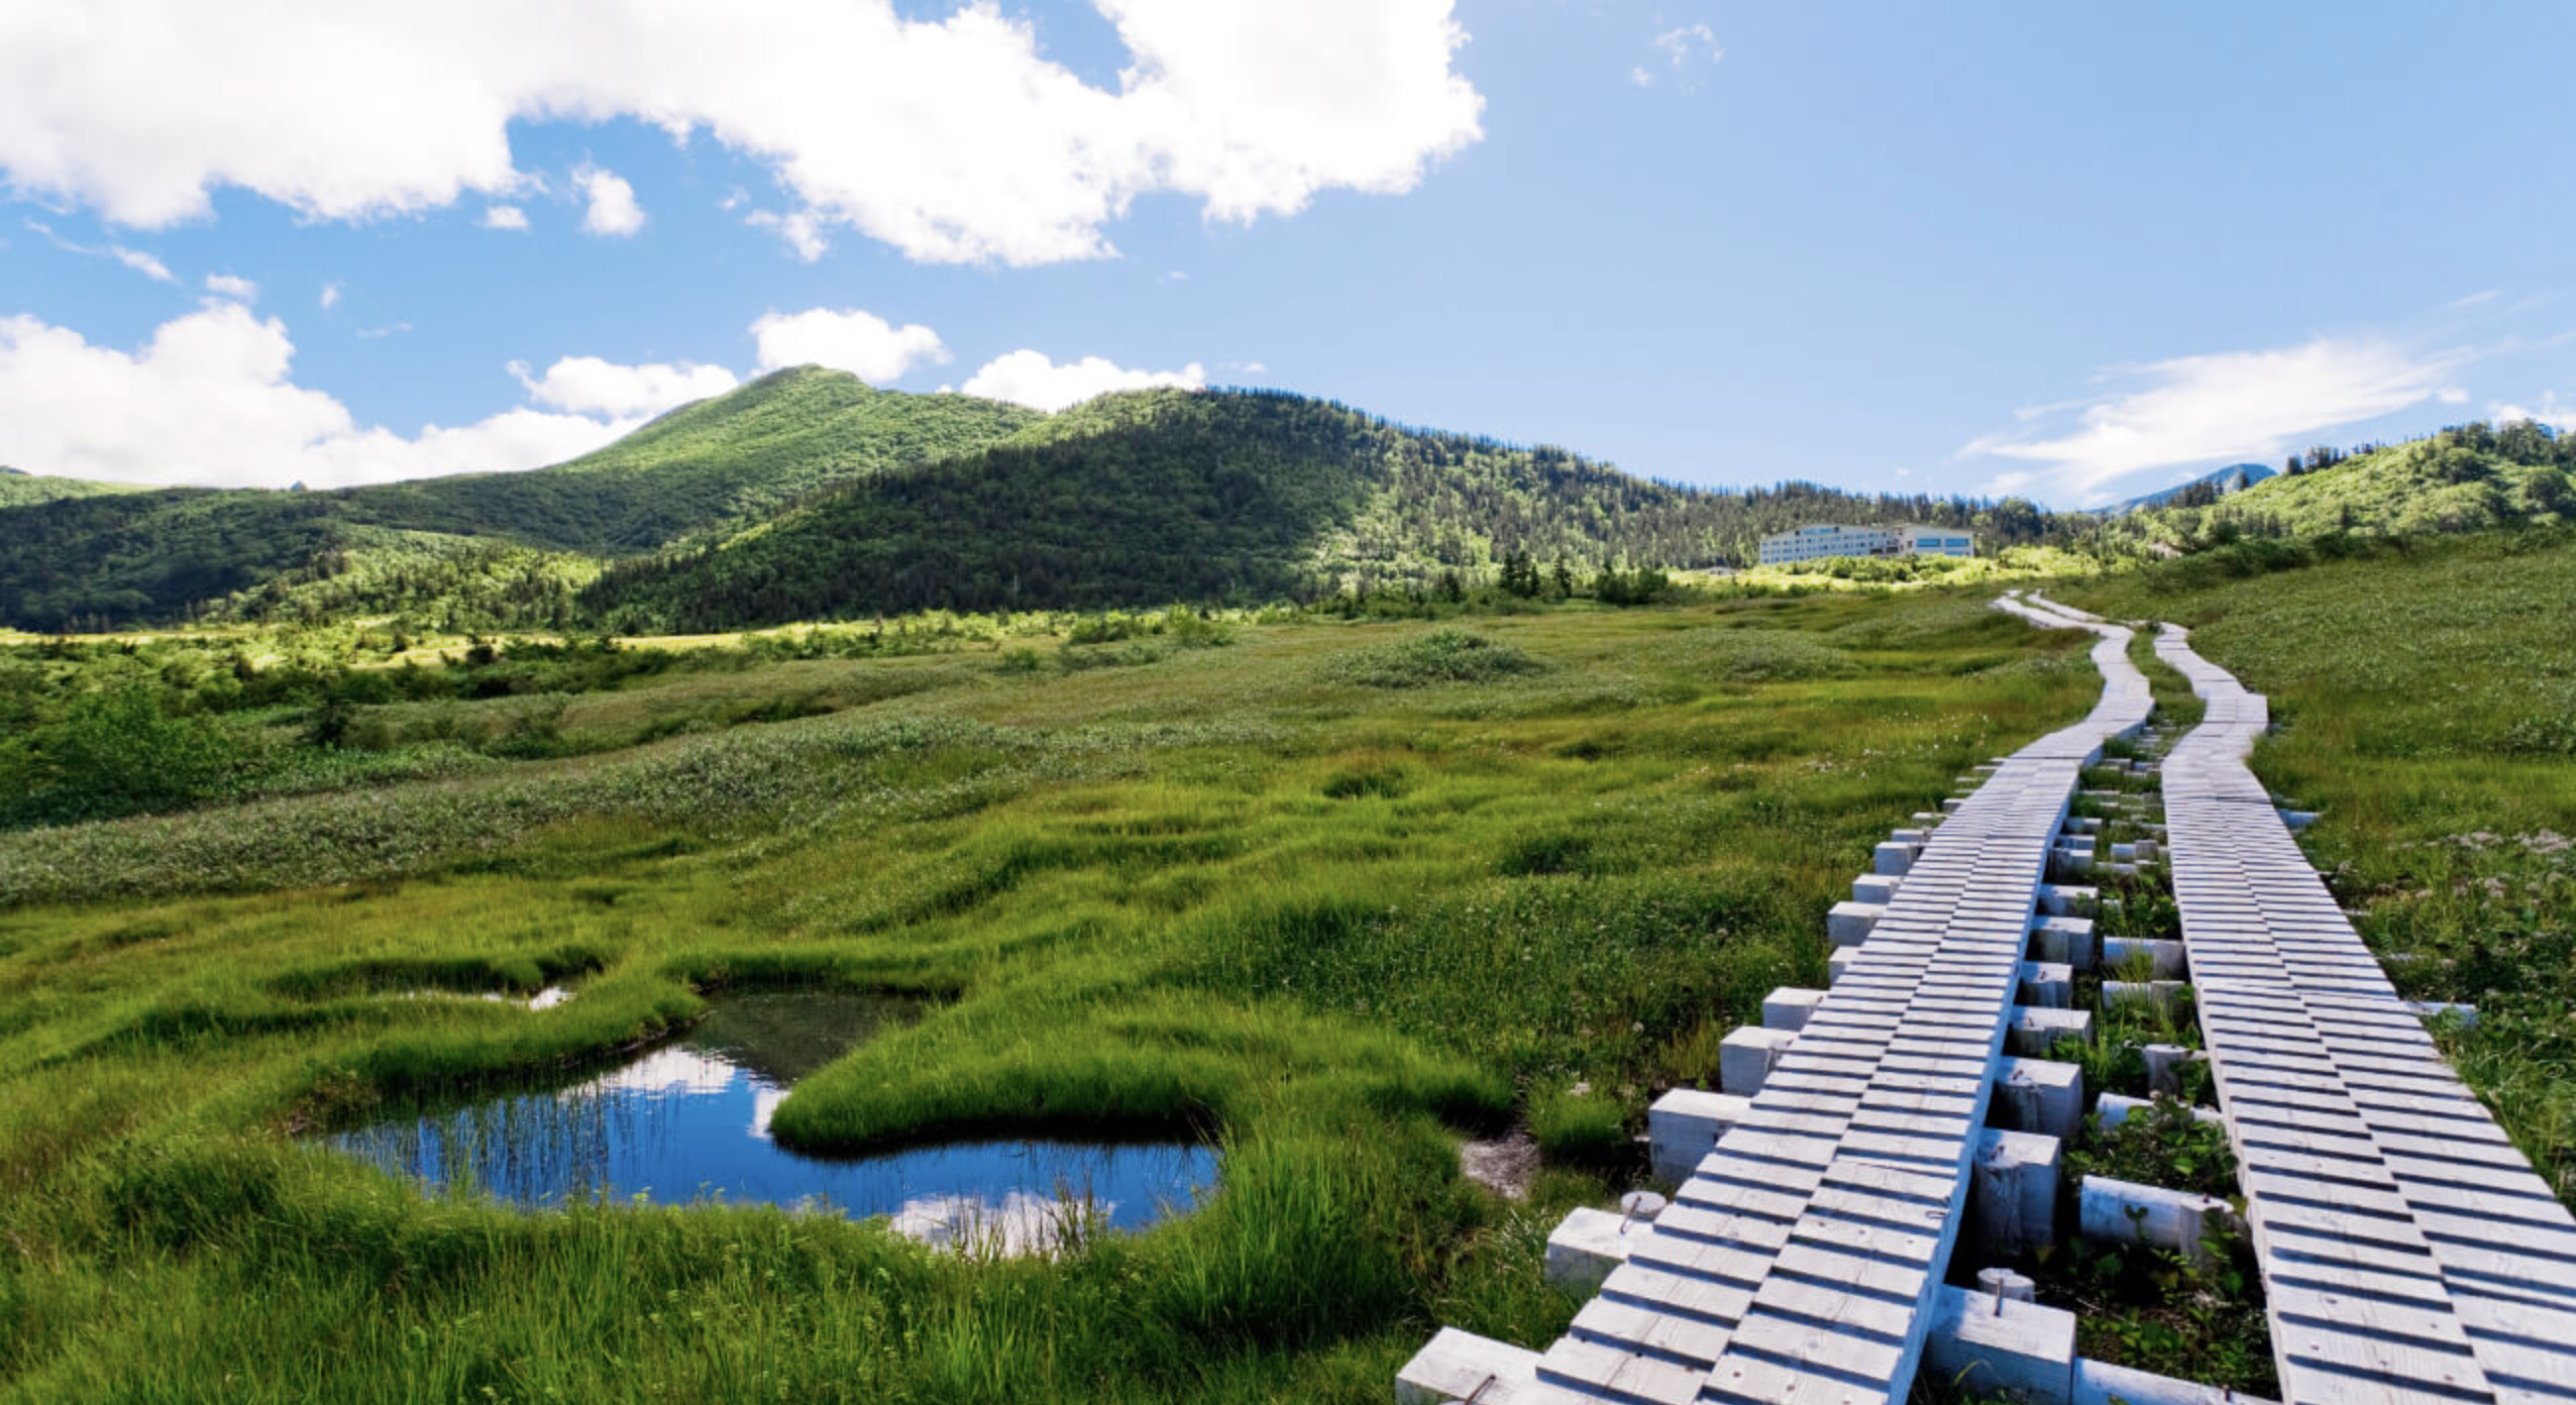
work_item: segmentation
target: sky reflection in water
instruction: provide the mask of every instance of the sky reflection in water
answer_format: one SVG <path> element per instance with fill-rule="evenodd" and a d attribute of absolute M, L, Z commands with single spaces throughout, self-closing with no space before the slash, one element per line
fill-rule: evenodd
<path fill-rule="evenodd" d="M 434 1108 L 329 1137 L 328 1143 L 388 1170 L 434 1183 L 463 1183 L 507 1201 L 534 1206 L 639 1195 L 656 1204 L 701 1200 L 829 1207 L 857 1217 L 887 1215 L 902 1232 L 935 1244 L 969 1240 L 1012 1253 L 1044 1248 L 1060 1231 L 1065 1197 L 1088 1204 L 1092 1218 L 1114 1229 L 1134 1230 L 1190 1205 L 1216 1178 L 1214 1151 L 1197 1145 L 1003 1140 L 943 1144 L 851 1159 L 819 1158 L 782 1149 L 769 1135 L 770 1118 L 791 1083 L 878 1030 L 914 1018 L 919 1007 L 889 1000 L 816 992 L 779 992 L 728 997 L 685 1037 L 569 1086 L 507 1094 Z"/>

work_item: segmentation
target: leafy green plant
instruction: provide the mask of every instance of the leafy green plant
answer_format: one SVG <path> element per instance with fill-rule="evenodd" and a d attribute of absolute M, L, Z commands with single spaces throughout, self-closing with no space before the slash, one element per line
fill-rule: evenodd
<path fill-rule="evenodd" d="M 2083 1177 L 2097 1175 L 2134 1183 L 2224 1197 L 2237 1195 L 2237 1165 L 2222 1124 L 2195 1116 L 2190 1103 L 2161 1096 L 2115 1124 L 2104 1125 L 2098 1113 L 2088 1118 L 2083 1132 L 2065 1147 L 2063 1182 L 2080 1187 Z"/>

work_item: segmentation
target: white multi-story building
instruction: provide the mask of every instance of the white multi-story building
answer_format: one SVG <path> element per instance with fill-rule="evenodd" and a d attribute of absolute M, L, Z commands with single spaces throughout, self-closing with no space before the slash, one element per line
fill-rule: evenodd
<path fill-rule="evenodd" d="M 1909 525 L 1897 529 L 1904 541 L 1903 554 L 1969 557 L 1975 553 L 1974 534 L 1964 529 L 1944 528 Z"/>
<path fill-rule="evenodd" d="M 1974 554 L 1974 535 L 1966 530 L 1909 525 L 1888 527 L 1850 526 L 1818 524 L 1768 536 L 1760 541 L 1758 561 L 1764 565 L 1793 563 L 1833 557 L 1884 557 L 1922 554 L 1966 557 Z"/>

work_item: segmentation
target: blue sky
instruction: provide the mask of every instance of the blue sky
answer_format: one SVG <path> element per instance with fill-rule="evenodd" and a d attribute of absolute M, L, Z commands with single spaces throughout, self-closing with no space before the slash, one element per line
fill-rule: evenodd
<path fill-rule="evenodd" d="M 2560 3 L 2089 6 L 1626 3 L 1614 0 L 1121 0 L 966 9 L 914 0 L 779 0 L 753 11 L 664 0 L 560 0 L 540 25 L 498 0 L 421 9 L 301 0 L 133 0 L 108 24 L 0 14 L 0 463 L 93 477 L 235 483 L 338 482 L 553 461 L 771 363 L 822 358 L 902 390 L 972 389 L 1044 404 L 1139 379 L 1289 387 L 1424 424 L 1562 444 L 1662 478 L 1721 485 L 1807 478 L 1863 489 L 2025 493 L 2064 507 L 2147 489 L 2220 464 L 2524 412 L 2576 429 L 2576 200 L 2564 75 L 2576 8 Z"/>

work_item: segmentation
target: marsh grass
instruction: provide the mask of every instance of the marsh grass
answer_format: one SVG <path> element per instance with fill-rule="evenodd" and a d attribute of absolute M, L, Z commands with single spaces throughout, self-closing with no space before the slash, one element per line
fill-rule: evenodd
<path fill-rule="evenodd" d="M 1780 983 L 1823 983 L 1823 913 L 1888 822 L 1934 803 L 1961 767 L 2081 716 L 2097 684 L 2068 642 L 1936 594 L 1537 612 L 1478 620 L 1471 648 L 1420 622 L 1264 625 L 1117 668 L 980 668 L 846 709 L 467 776 L 0 836 L 0 1398 L 6 1400 L 1372 1400 L 1439 1320 L 1537 1345 L 1562 1331 L 1576 1305 L 1537 1278 L 1547 1226 L 1623 1187 L 1619 1147 L 1661 1087 L 1712 1079 L 1717 1039 Z M 1193 1213 L 1034 1260 L 935 1252 L 871 1225 L 759 1207 L 582 1206 L 532 1215 L 414 1187 L 291 1140 L 289 1130 L 593 1060 L 686 1024 L 717 989 L 802 984 L 932 997 L 919 1022 L 886 1029 L 798 1082 L 772 1120 L 782 1142 L 835 1153 L 991 1131 L 1204 1136 L 1221 1148 L 1220 1189 Z M 1525 1206 L 1506 1205 L 1459 1177 L 1460 1138 L 1532 1122 L 1552 1151 Z M 579 997 L 556 1008 L 404 998 L 406 989 L 519 990 L 568 979 Z M 1394 689 L 1360 678 L 1403 658 L 1406 677 L 1491 654 L 1531 663 Z M 724 673 L 725 698 L 756 697 L 761 668 Z M 874 666 L 956 669 L 939 656 Z"/>

